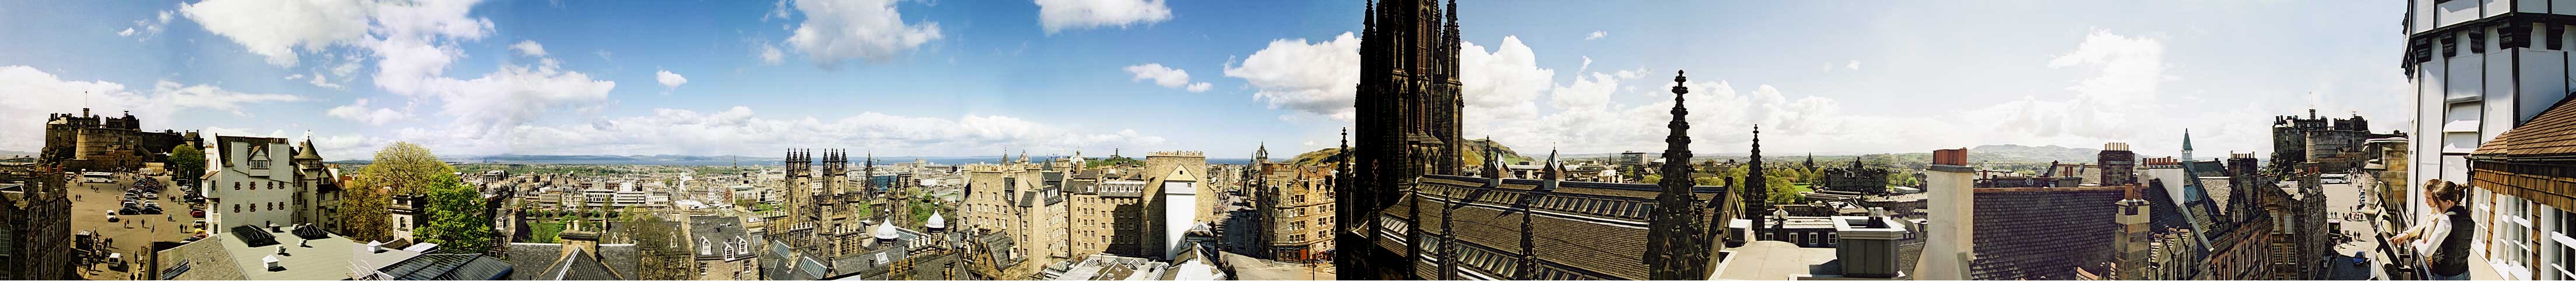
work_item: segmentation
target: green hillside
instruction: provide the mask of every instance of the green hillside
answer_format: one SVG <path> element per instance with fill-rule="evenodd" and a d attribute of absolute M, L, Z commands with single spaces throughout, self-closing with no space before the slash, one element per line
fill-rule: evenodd
<path fill-rule="evenodd" d="M 1485 152 L 1490 148 L 1501 152 L 1506 163 L 1516 164 L 1525 161 L 1533 162 L 1538 161 L 1528 156 L 1524 156 L 1509 148 L 1488 140 L 1472 139 L 1464 143 L 1465 152 L 1463 157 L 1466 165 L 1471 166 L 1483 165 L 1486 158 Z M 1341 160 L 1341 151 L 1337 148 L 1325 148 L 1320 150 L 1299 154 L 1288 162 L 1300 165 L 1332 165 Z"/>

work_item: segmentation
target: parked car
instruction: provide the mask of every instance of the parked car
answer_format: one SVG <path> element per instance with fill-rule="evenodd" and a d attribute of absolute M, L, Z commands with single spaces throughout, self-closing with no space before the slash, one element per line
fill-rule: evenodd
<path fill-rule="evenodd" d="M 191 218 L 205 218 L 205 211 L 201 209 L 191 210 Z"/>

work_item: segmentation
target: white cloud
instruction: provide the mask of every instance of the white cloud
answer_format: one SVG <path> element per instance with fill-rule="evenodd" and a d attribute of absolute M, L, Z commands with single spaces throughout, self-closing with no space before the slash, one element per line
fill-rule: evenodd
<path fill-rule="evenodd" d="M 759 52 L 757 55 L 763 64 L 768 65 L 777 65 L 783 63 L 784 59 L 784 55 L 782 51 L 773 44 L 762 44 Z"/>
<path fill-rule="evenodd" d="M 307 82 L 309 84 L 320 87 L 334 89 L 346 89 L 343 86 L 338 84 L 329 82 L 324 75 L 317 71 L 311 77 Z"/>
<path fill-rule="evenodd" d="M 1486 52 L 1485 47 L 1469 42 L 1463 44 L 1460 57 L 1460 79 L 1463 84 L 1466 118 L 1482 120 L 1497 120 L 1501 118 L 1522 118 L 1536 113 L 1532 102 L 1538 98 L 1541 92 L 1549 90 L 1555 71 L 1537 66 L 1534 52 L 1515 36 L 1506 36 L 1493 52 Z"/>
<path fill-rule="evenodd" d="M 1157 63 L 1149 63 L 1125 67 L 1122 69 L 1134 75 L 1131 81 L 1151 80 L 1157 85 L 1168 88 L 1184 89 L 1190 92 L 1203 92 L 1213 87 L 1211 84 L 1203 82 L 1191 83 L 1189 74 L 1184 70 L 1169 68 Z"/>
<path fill-rule="evenodd" d="M 179 10 L 185 17 L 195 21 L 209 32 L 229 38 L 253 53 L 267 57 L 267 63 L 280 66 L 292 66 L 298 63 L 298 49 L 315 50 L 331 45 L 359 40 L 368 34 L 370 15 L 378 5 L 372 1 L 274 1 L 252 0 L 210 0 L 201 2 L 181 4 Z"/>
<path fill-rule="evenodd" d="M 367 105 L 371 102 L 367 99 L 357 99 L 353 104 L 336 107 L 327 110 L 326 114 L 330 116 L 363 123 L 373 126 L 380 126 L 391 122 L 411 118 L 410 112 L 398 111 L 388 108 L 372 108 Z"/>
<path fill-rule="evenodd" d="M 539 57 L 547 56 L 547 52 L 542 45 L 532 40 L 523 40 L 523 41 L 509 45 L 509 48 L 515 51 L 522 56 Z"/>
<path fill-rule="evenodd" d="M 1163 0 L 1034 0 L 1040 8 L 1039 19 L 1042 27 L 1047 34 L 1053 34 L 1067 30 L 1114 26 L 1122 28 L 1138 24 L 1150 24 L 1168 20 L 1173 16 Z"/>
<path fill-rule="evenodd" d="M 667 93 L 671 90 L 675 90 L 679 86 L 688 82 L 686 78 L 681 75 L 665 70 L 659 70 L 655 76 L 657 82 L 666 87 L 665 93 Z"/>
<path fill-rule="evenodd" d="M 2032 138 L 2067 137 L 2087 139 L 2128 139 L 2139 135 L 2138 120 L 2149 120 L 2157 116 L 2157 89 L 2161 81 L 2169 78 L 2164 74 L 2163 45 L 2158 39 L 2125 36 L 2097 29 L 2072 51 L 2055 56 L 2049 63 L 2050 68 L 2078 67 L 2092 76 L 2066 88 L 2075 94 L 2068 100 L 2042 100 L 2032 97 L 2001 103 L 1975 112 L 1996 131 L 2022 134 Z"/>
<path fill-rule="evenodd" d="M 133 26 L 116 33 L 120 36 L 125 37 L 133 37 L 140 41 L 145 41 L 163 32 L 164 28 L 172 19 L 173 15 L 173 11 L 166 10 L 156 13 L 155 18 L 133 21 Z"/>
<path fill-rule="evenodd" d="M 1255 90 L 1254 99 L 1269 103 L 1271 108 L 1286 108 L 1306 113 L 1333 117 L 1338 120 L 1351 120 L 1353 99 L 1359 76 L 1357 66 L 1360 60 L 1357 50 L 1360 42 L 1353 33 L 1344 32 L 1332 40 L 1310 44 L 1304 38 L 1271 40 L 1267 47 L 1248 56 L 1238 65 L 1230 62 L 1224 71 L 1224 76 L 1244 79 Z"/>
<path fill-rule="evenodd" d="M 674 109 L 655 109 L 651 115 L 615 118 L 581 125 L 513 127 L 509 133 L 510 152 L 528 154 L 607 154 L 764 155 L 788 148 L 847 147 L 921 155 L 980 155 L 1007 148 L 1040 151 L 1065 151 L 1087 148 L 1120 147 L 1150 147 L 1168 144 L 1165 138 L 1143 134 L 1131 129 L 1100 133 L 1082 132 L 1063 124 L 1047 124 L 1014 117 L 969 115 L 956 118 L 911 117 L 869 112 L 833 120 L 823 120 L 810 117 L 782 119 L 760 118 L 749 108 L 737 106 L 716 113 Z"/>
<path fill-rule="evenodd" d="M 0 135 L 23 136 L 41 136 L 47 113 L 76 113 L 87 107 L 96 115 L 117 115 L 127 111 L 151 122 L 165 122 L 178 113 L 191 109 L 207 109 L 239 115 L 248 115 L 240 105 L 249 104 L 303 101 L 301 96 L 282 94 L 240 93 L 209 85 L 186 85 L 169 81 L 157 81 L 147 93 L 129 92 L 125 85 L 103 81 L 66 81 L 53 74 L 27 66 L 0 66 L 0 99 L 10 102 L 0 102 Z M 0 149 L 32 151 L 43 146 L 42 138 L 0 138 Z"/>
<path fill-rule="evenodd" d="M 1846 68 L 1852 70 L 1856 70 L 1860 69 L 1860 62 L 1856 60 L 1850 60 L 1846 66 Z"/>
<path fill-rule="evenodd" d="M 374 86 L 417 103 L 424 101 L 439 106 L 438 115 L 454 118 L 437 136 L 419 135 L 432 130 L 405 128 L 396 132 L 412 132 L 418 137 L 481 142 L 486 146 L 500 146 L 503 129 L 523 125 L 554 110 L 596 108 L 615 85 L 613 81 L 595 80 L 580 72 L 564 70 L 537 42 L 524 40 L 508 47 L 518 54 L 537 59 L 531 64 L 505 62 L 496 70 L 472 79 L 449 78 L 444 72 L 457 60 L 467 56 L 458 44 L 478 40 L 493 33 L 493 22 L 470 13 L 480 0 L 385 1 L 275 1 L 217 0 L 183 5 L 180 11 L 212 32 L 225 36 L 281 66 L 294 66 L 298 52 L 322 53 L 335 46 L 350 48 L 329 71 L 339 75 L 344 82 L 360 68 L 359 51 L 375 61 Z M 335 107 L 329 115 L 375 124 L 410 116 L 410 110 L 370 109 L 362 105 Z M 317 69 L 309 84 L 337 88 Z M 606 50 L 597 53 L 606 58 Z"/>
<path fill-rule="evenodd" d="M 815 63 L 829 66 L 848 59 L 861 59 L 871 62 L 884 62 L 892 60 L 895 56 L 915 49 L 924 44 L 942 37 L 937 23 L 926 21 L 916 24 L 903 23 L 894 0 L 796 0 L 793 6 L 806 17 L 785 41 L 791 47 L 811 58 Z"/>
<path fill-rule="evenodd" d="M 1596 30 L 1588 34 L 1583 40 L 1594 40 L 1606 37 L 1609 34 L 1605 31 L 1600 31 Z"/>

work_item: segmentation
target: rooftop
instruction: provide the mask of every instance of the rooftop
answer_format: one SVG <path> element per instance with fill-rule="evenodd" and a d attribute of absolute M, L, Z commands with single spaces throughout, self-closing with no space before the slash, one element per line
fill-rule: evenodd
<path fill-rule="evenodd" d="M 274 243 L 266 246 L 252 246 L 239 235 L 214 235 L 202 240 L 159 252 L 172 266 L 164 266 L 170 270 L 161 274 L 179 280 L 334 280 L 351 278 L 351 266 L 385 269 L 423 254 L 387 248 L 369 253 L 367 245 L 326 233 L 314 238 L 286 233 L 254 230 L 262 234 L 269 234 Z M 277 267 L 264 265 L 264 260 L 272 257 L 277 260 Z M 188 264 L 184 269 L 174 265 L 181 263 Z"/>

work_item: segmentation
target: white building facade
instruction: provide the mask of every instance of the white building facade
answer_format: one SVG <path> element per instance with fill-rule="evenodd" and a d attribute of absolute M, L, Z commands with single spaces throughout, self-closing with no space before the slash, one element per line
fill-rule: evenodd
<path fill-rule="evenodd" d="M 2404 26 L 2407 37 L 2401 66 L 2413 85 L 2415 109 L 2411 127 L 2404 129 L 2411 143 L 2409 178 L 2385 181 L 2409 185 L 2407 198 L 2423 198 L 2425 180 L 2437 179 L 2464 184 L 2469 182 L 2468 154 L 2505 131 L 2523 123 L 2567 97 L 2576 74 L 2568 67 L 2576 61 L 2567 51 L 2576 48 L 2576 37 L 2569 26 L 2576 25 L 2576 0 L 2408 0 Z M 2576 239 L 2569 235 L 2576 232 L 2575 213 L 2496 193 L 2484 188 L 2473 188 L 2466 200 L 2478 227 L 2474 247 L 2488 263 L 2484 265 L 2512 280 L 2576 280 L 2576 269 L 2566 257 L 2576 256 Z M 2403 206 L 2411 215 L 2433 212 L 2416 199 Z"/>
<path fill-rule="evenodd" d="M 230 227 L 246 225 L 264 228 L 271 225 L 286 227 L 308 223 L 329 228 L 337 227 L 338 203 L 340 194 L 335 174 L 321 164 L 321 159 L 308 142 L 299 147 L 282 138 L 211 136 L 216 140 L 206 151 L 208 160 L 206 184 L 200 186 L 200 193 L 208 198 L 207 213 L 208 226 L 212 232 L 227 231 Z"/>

